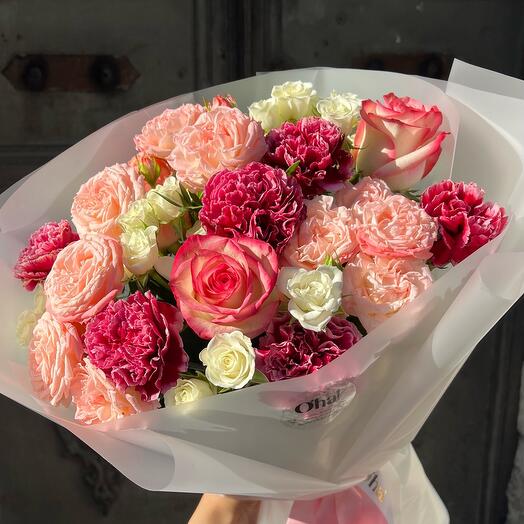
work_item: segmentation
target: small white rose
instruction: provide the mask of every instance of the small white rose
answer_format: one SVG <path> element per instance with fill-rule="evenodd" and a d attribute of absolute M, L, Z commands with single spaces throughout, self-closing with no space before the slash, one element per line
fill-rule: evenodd
<path fill-rule="evenodd" d="M 181 196 L 180 183 L 175 176 L 169 176 L 163 184 L 156 187 L 148 192 L 146 198 L 151 205 L 158 220 L 162 224 L 166 224 L 171 222 L 180 217 L 185 211 Z"/>
<path fill-rule="evenodd" d="M 176 386 L 168 390 L 164 395 L 164 403 L 166 407 L 174 407 L 172 406 L 193 402 L 200 399 L 214 395 L 208 383 L 203 380 L 195 379 L 178 379 Z"/>
<path fill-rule="evenodd" d="M 250 117 L 259 122 L 266 133 L 272 129 L 279 127 L 286 119 L 280 108 L 281 105 L 277 99 L 271 98 L 252 103 L 248 108 Z"/>
<path fill-rule="evenodd" d="M 283 84 L 274 86 L 271 93 L 271 97 L 279 102 L 279 110 L 285 120 L 297 120 L 303 117 L 312 115 L 318 100 L 318 95 L 312 84 L 309 82 L 293 81 L 295 82 L 286 82 Z"/>
<path fill-rule="evenodd" d="M 118 221 L 124 231 L 143 229 L 150 226 L 158 226 L 159 222 L 149 201 L 144 198 L 135 201 L 131 203 L 127 211 L 119 217 Z"/>
<path fill-rule="evenodd" d="M 213 337 L 206 348 L 200 352 L 199 358 L 206 367 L 205 371 L 206 377 L 213 385 L 220 387 L 234 389 L 240 389 L 249 383 L 255 372 L 255 353 L 250 339 L 244 335 L 239 331 L 234 331 L 230 333 L 217 334 Z"/>
<path fill-rule="evenodd" d="M 288 312 L 306 329 L 318 332 L 324 330 L 333 315 L 339 309 L 341 302 L 343 279 L 343 273 L 335 266 L 321 265 L 316 270 L 307 270 L 303 268 L 283 268 L 280 273 L 277 284 L 279 290 L 290 299 L 288 305 Z"/>
<path fill-rule="evenodd" d="M 34 313 L 40 318 L 46 310 L 46 296 L 44 290 L 43 284 L 39 284 L 35 287 L 34 294 Z"/>
<path fill-rule="evenodd" d="M 32 310 L 24 310 L 19 316 L 17 320 L 16 329 L 16 337 L 18 344 L 22 347 L 28 347 L 29 344 L 32 338 L 33 331 L 41 315 L 39 315 Z"/>
<path fill-rule="evenodd" d="M 147 273 L 154 265 L 158 261 L 159 253 L 156 238 L 157 226 L 150 226 L 145 229 L 132 230 L 123 232 L 120 238 L 123 250 L 124 265 L 134 274 L 139 275 Z"/>
<path fill-rule="evenodd" d="M 359 120 L 361 104 L 361 99 L 357 96 L 351 93 L 343 93 L 339 94 L 332 90 L 331 95 L 327 98 L 319 100 L 316 107 L 321 117 L 339 126 L 344 134 L 351 135 L 355 128 Z"/>

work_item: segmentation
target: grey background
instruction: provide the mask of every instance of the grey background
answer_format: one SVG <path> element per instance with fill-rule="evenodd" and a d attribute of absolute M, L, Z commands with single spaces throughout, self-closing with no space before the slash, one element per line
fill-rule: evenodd
<path fill-rule="evenodd" d="M 524 2 L 507 0 L 279 0 L 115 0 L 108 2 L 89 0 L 4 0 L 0 1 L 0 121 L 0 191 L 92 131 L 130 111 L 177 94 L 254 74 L 258 71 L 319 65 L 381 68 L 445 78 L 453 57 L 518 77 L 524 77 Z M 416 439 L 415 446 L 429 476 L 450 511 L 452 524 L 493 524 L 504 522 L 506 507 L 505 493 L 516 442 L 516 421 L 524 329 L 524 303 L 519 303 L 484 339 L 442 399 Z M 187 521 L 199 496 L 145 492 L 129 482 L 69 434 L 0 395 L 0 524 L 44 522 L 65 523 L 123 522 L 128 523 L 182 523 Z M 106 62 L 101 76 L 87 77 L 86 91 L 56 90 L 69 79 L 64 74 L 53 87 L 45 80 L 63 55 L 85 55 L 85 62 L 101 56 Z M 140 77 L 125 89 L 112 89 L 115 72 L 108 57 L 125 57 Z M 13 61 L 24 61 L 25 67 L 13 73 Z"/>

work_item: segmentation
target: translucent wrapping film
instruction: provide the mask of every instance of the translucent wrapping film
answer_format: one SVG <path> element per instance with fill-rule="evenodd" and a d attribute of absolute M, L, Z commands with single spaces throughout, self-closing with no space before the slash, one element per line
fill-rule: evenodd
<path fill-rule="evenodd" d="M 387 72 L 332 69 L 309 69 L 270 73 L 180 96 L 130 114 L 97 131 L 24 179 L 17 189 L 4 194 L 0 217 L 0 282 L 4 297 L 0 306 L 4 327 L 0 336 L 0 392 L 69 429 L 133 481 L 146 489 L 182 492 L 214 492 L 277 499 L 309 498 L 340 491 L 361 481 L 408 446 L 476 344 L 524 292 L 524 99 L 524 83 L 455 61 L 448 84 Z M 133 154 L 133 137 L 146 121 L 166 108 L 224 93 L 232 93 L 243 110 L 253 101 L 268 97 L 273 84 L 296 79 L 313 82 L 318 92 L 326 95 L 333 89 L 353 92 L 364 98 L 379 98 L 390 90 L 440 107 L 445 117 L 443 128 L 451 132 L 436 168 L 424 181 L 425 185 L 449 176 L 455 180 L 474 181 L 486 189 L 487 198 L 504 204 L 512 218 L 503 235 L 448 271 L 442 273 L 430 289 L 332 363 L 313 374 L 287 381 L 267 384 L 204 399 L 197 403 L 140 414 L 112 423 L 87 428 L 75 422 L 72 409 L 54 408 L 33 397 L 24 353 L 15 342 L 15 323 L 18 315 L 33 299 L 12 276 L 12 267 L 29 234 L 46 221 L 68 217 L 71 201 L 81 183 L 107 165 L 128 160 Z"/>

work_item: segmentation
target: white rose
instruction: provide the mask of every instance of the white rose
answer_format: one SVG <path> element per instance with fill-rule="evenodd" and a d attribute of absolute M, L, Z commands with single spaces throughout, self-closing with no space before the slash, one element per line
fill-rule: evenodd
<path fill-rule="evenodd" d="M 156 238 L 157 226 L 150 226 L 145 229 L 138 229 L 123 232 L 120 238 L 123 250 L 124 264 L 134 275 L 141 275 L 147 273 L 154 265 L 159 257 L 159 253 Z"/>
<path fill-rule="evenodd" d="M 280 272 L 277 285 L 279 290 L 289 298 L 288 309 L 291 315 L 306 329 L 318 332 L 324 330 L 333 315 L 339 309 L 341 302 L 343 276 L 342 271 L 333 266 L 322 265 L 314 270 L 307 270 L 303 268 L 283 268 Z"/>
<path fill-rule="evenodd" d="M 344 134 L 351 135 L 357 124 L 360 115 L 361 99 L 352 93 L 337 94 L 334 90 L 328 98 L 322 99 L 316 105 L 317 110 L 321 117 L 339 126 Z"/>
<path fill-rule="evenodd" d="M 33 330 L 37 323 L 41 315 L 39 315 L 32 310 L 24 310 L 18 317 L 16 327 L 16 338 L 19 345 L 23 347 L 27 347 L 31 341 Z"/>
<path fill-rule="evenodd" d="M 313 85 L 309 82 L 293 81 L 295 82 L 286 82 L 283 84 L 274 86 L 271 93 L 271 97 L 277 100 L 279 109 L 285 120 L 297 120 L 303 117 L 312 115 L 318 98 L 316 90 L 313 89 Z"/>
<path fill-rule="evenodd" d="M 206 377 L 213 385 L 225 388 L 239 389 L 245 386 L 252 378 L 255 372 L 255 353 L 251 343 L 251 340 L 239 331 L 234 331 L 230 333 L 217 334 L 213 337 L 206 348 L 200 352 L 199 358 L 206 367 L 205 371 Z"/>
<path fill-rule="evenodd" d="M 164 403 L 166 407 L 170 407 L 191 402 L 214 395 L 208 383 L 202 380 L 196 379 L 178 379 L 176 386 L 168 390 L 164 395 Z"/>
<path fill-rule="evenodd" d="M 180 183 L 175 176 L 169 176 L 162 185 L 156 187 L 148 192 L 146 198 L 151 205 L 158 220 L 162 224 L 170 223 L 181 216 L 185 211 L 181 196 Z"/>
<path fill-rule="evenodd" d="M 152 206 L 148 200 L 144 198 L 132 202 L 126 212 L 119 217 L 118 221 L 124 231 L 127 230 L 134 230 L 148 227 L 149 226 L 158 226 L 159 224 L 158 219 L 157 219 Z"/>
<path fill-rule="evenodd" d="M 278 127 L 286 120 L 286 118 L 280 108 L 281 105 L 277 99 L 271 98 L 252 103 L 248 108 L 250 117 L 259 122 L 266 133 L 267 132 Z"/>
<path fill-rule="evenodd" d="M 38 317 L 42 316 L 46 309 L 46 296 L 44 290 L 43 284 L 39 284 L 35 287 L 34 294 L 34 312 Z"/>

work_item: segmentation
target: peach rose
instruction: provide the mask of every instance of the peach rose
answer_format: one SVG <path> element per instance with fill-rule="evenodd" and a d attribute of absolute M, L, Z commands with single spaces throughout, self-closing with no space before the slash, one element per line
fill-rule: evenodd
<path fill-rule="evenodd" d="M 437 238 L 437 224 L 416 202 L 398 194 L 394 194 L 384 200 L 372 201 L 362 207 L 357 234 L 357 238 L 361 251 L 367 254 L 392 258 L 417 258 L 425 261 L 432 256 L 431 249 Z"/>
<path fill-rule="evenodd" d="M 333 196 L 322 195 L 306 201 L 307 211 L 307 216 L 288 243 L 282 255 L 282 265 L 301 267 L 308 269 L 314 269 L 325 263 L 327 258 L 332 257 L 341 263 L 345 263 L 351 258 L 358 248 L 355 235 L 355 228 L 357 224 L 350 209 L 344 206 L 335 206 Z"/>
<path fill-rule="evenodd" d="M 38 321 L 33 331 L 33 335 L 29 347 L 29 366 L 33 388 L 39 398 L 48 401 L 54 406 L 61 404 L 67 406 L 70 401 L 71 395 L 70 391 L 74 368 L 80 360 L 83 353 L 83 344 L 75 327 L 71 324 L 58 322 L 46 311 Z"/>
<path fill-rule="evenodd" d="M 134 140 L 137 151 L 149 154 L 160 158 L 164 158 L 168 157 L 173 149 L 176 140 L 175 135 L 188 126 L 193 125 L 201 114 L 205 112 L 205 108 L 199 104 L 185 104 L 175 109 L 167 109 L 161 114 L 148 121 L 142 129 L 141 133 L 135 136 Z"/>
<path fill-rule="evenodd" d="M 343 308 L 346 314 L 358 317 L 367 331 L 371 330 L 398 311 L 405 304 L 415 299 L 419 294 L 430 286 L 432 281 L 430 270 L 422 261 L 413 259 L 392 259 L 380 257 L 372 257 L 359 252 L 346 266 L 343 273 Z"/>
<path fill-rule="evenodd" d="M 157 185 L 162 185 L 168 177 L 172 175 L 173 171 L 165 159 L 146 154 L 147 153 L 138 153 L 129 160 L 128 164 L 134 171 L 143 176 L 146 182 L 146 191 Z"/>
<path fill-rule="evenodd" d="M 210 339 L 220 333 L 229 333 L 236 330 L 251 338 L 263 332 L 272 319 L 278 307 L 278 294 L 274 292 L 278 271 L 277 255 L 271 246 L 265 242 L 247 237 L 227 238 L 215 235 L 193 235 L 188 238 L 177 252 L 172 268 L 170 285 L 183 317 L 194 332 L 203 339 Z"/>
<path fill-rule="evenodd" d="M 177 178 L 193 192 L 203 191 L 206 182 L 216 172 L 223 169 L 233 169 L 242 167 L 253 161 L 259 161 L 264 155 L 267 149 L 262 128 L 259 123 L 251 119 L 238 109 L 225 106 L 219 106 L 202 114 L 194 124 L 181 130 L 174 145 L 171 153 L 167 159 L 172 168 L 177 172 Z"/>
<path fill-rule="evenodd" d="M 362 208 L 366 203 L 374 201 L 381 201 L 392 194 L 387 184 L 382 180 L 369 177 L 365 177 L 356 184 L 346 183 L 344 187 L 335 193 L 335 204 L 338 206 L 344 206 L 352 209 L 353 213 L 356 217 L 360 217 L 362 213 Z"/>
<path fill-rule="evenodd" d="M 69 245 L 60 252 L 44 284 L 44 288 L 47 299 L 46 306 L 48 311 L 57 319 L 64 322 L 82 322 L 87 320 L 106 306 L 122 290 L 124 273 L 122 257 L 122 249 L 119 242 L 109 237 L 98 235 L 86 235 L 85 237 Z"/>
<path fill-rule="evenodd" d="M 96 233 L 118 238 L 123 231 L 117 221 L 120 215 L 126 212 L 131 203 L 145 196 L 146 190 L 146 183 L 144 177 L 125 164 L 117 164 L 106 168 L 83 184 L 74 198 L 71 210 L 72 220 L 81 238 L 88 233 Z"/>
<path fill-rule="evenodd" d="M 368 100 L 362 101 L 361 119 L 358 125 L 354 141 L 356 152 L 356 167 L 366 175 L 384 179 L 393 190 L 404 190 L 410 188 L 429 173 L 439 158 L 441 151 L 441 144 L 448 132 L 437 132 L 442 123 L 442 112 L 435 106 L 429 107 L 410 97 L 398 97 L 392 93 L 384 95 L 384 102 Z"/>
<path fill-rule="evenodd" d="M 146 402 L 142 401 L 139 394 L 132 388 L 127 388 L 125 392 L 120 391 L 106 376 L 103 371 L 95 367 L 87 357 L 75 367 L 71 388 L 73 401 L 76 405 L 75 419 L 87 425 L 98 423 L 108 422 L 141 412 L 155 409 L 160 407 L 157 401 Z"/>

